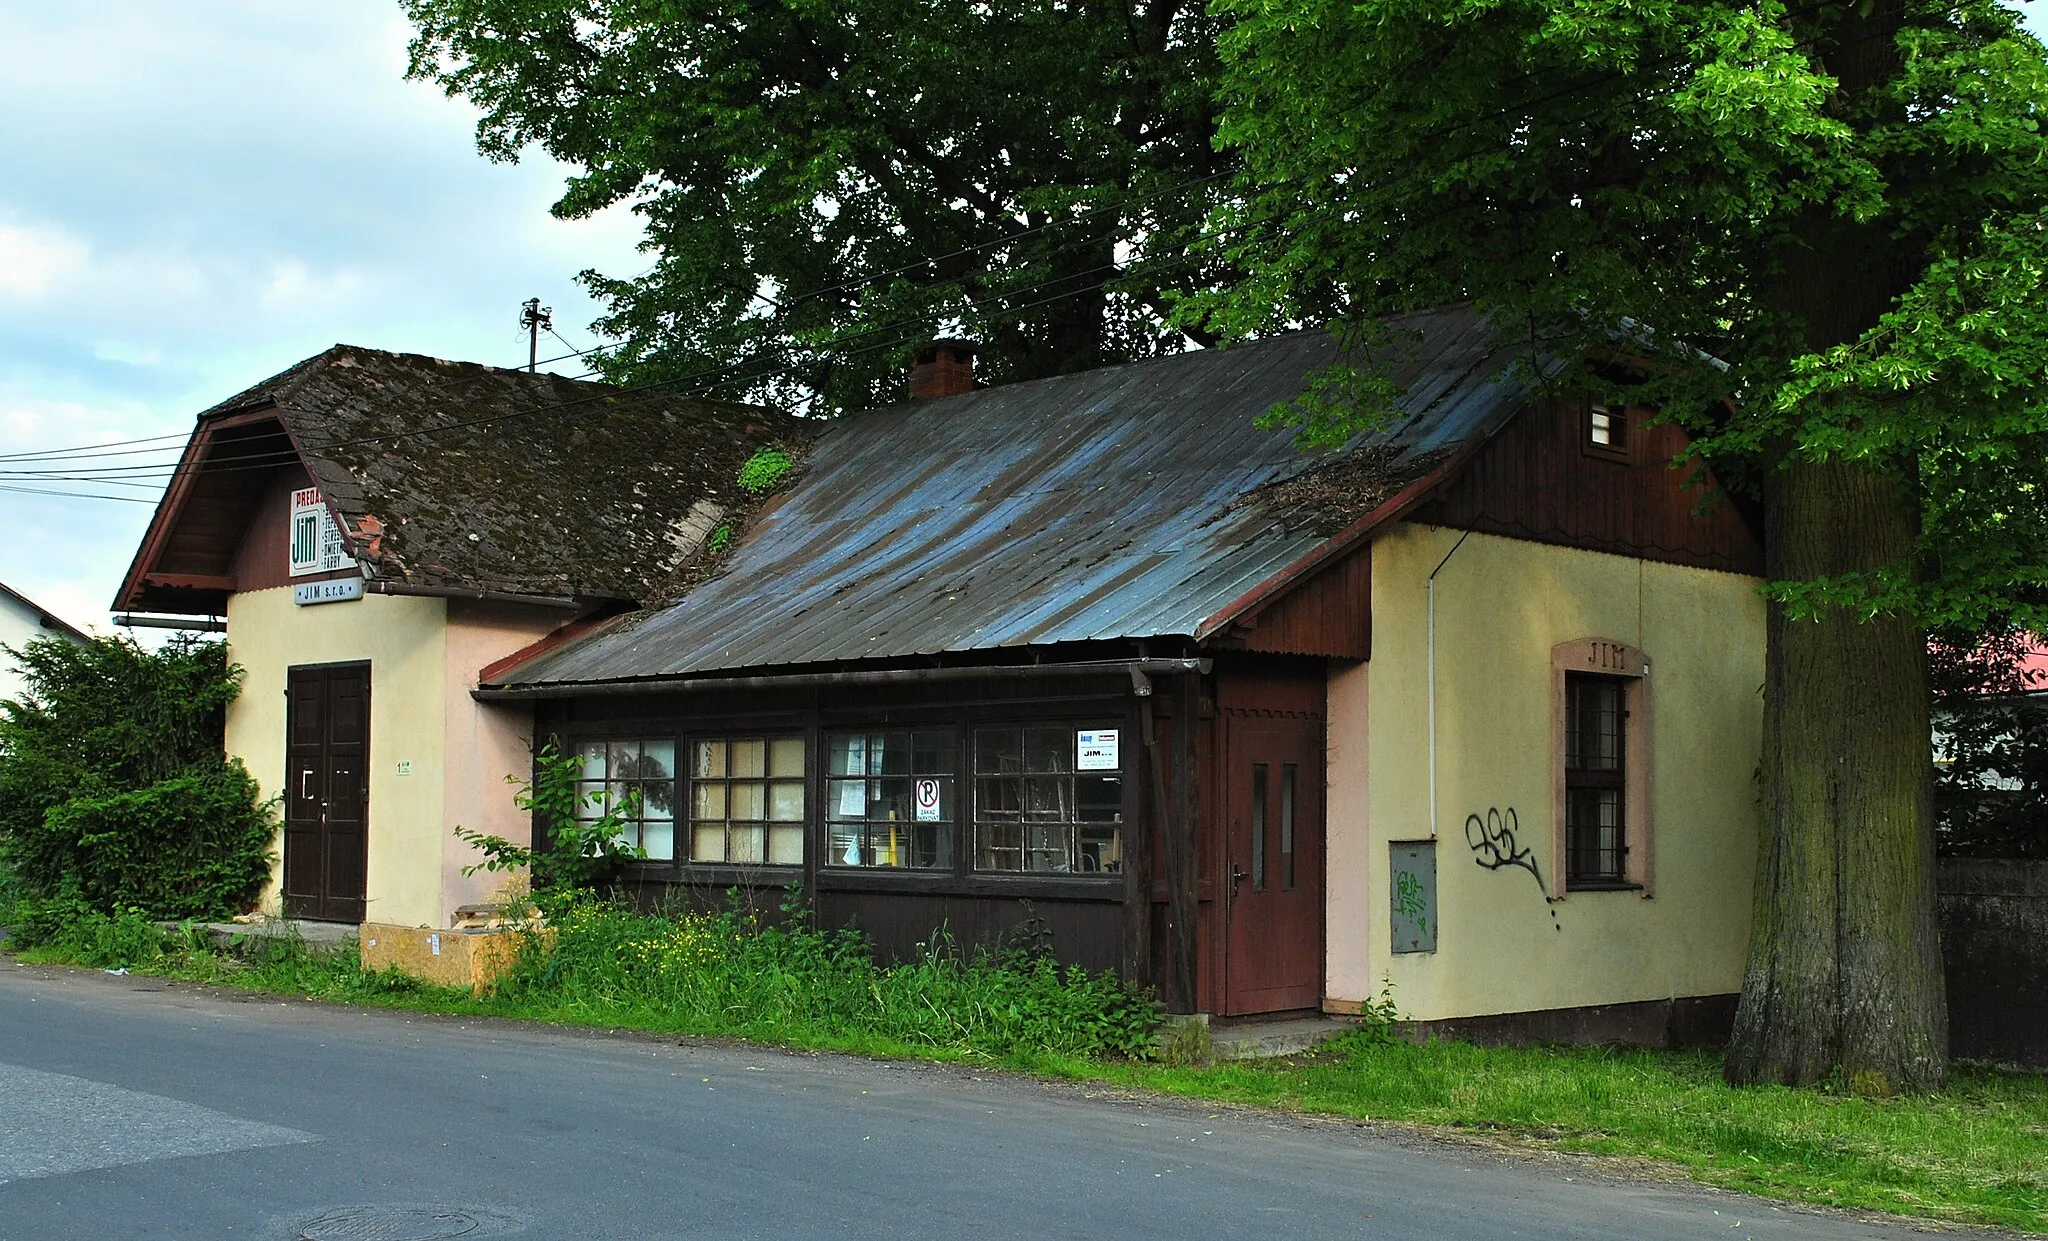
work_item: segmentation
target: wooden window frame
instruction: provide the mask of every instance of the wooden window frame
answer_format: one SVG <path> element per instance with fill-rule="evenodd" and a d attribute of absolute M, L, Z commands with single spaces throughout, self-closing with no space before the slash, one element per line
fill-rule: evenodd
<path fill-rule="evenodd" d="M 586 747 L 599 746 L 605 750 L 604 773 L 598 780 L 589 779 L 587 768 L 579 772 L 575 818 L 578 823 L 590 823 L 618 806 L 613 789 L 634 789 L 664 780 L 618 775 L 613 768 L 612 748 L 621 745 L 671 744 L 670 771 L 665 781 L 669 786 L 670 806 L 671 854 L 669 858 L 646 857 L 634 860 L 655 866 L 671 866 L 677 859 L 677 851 L 682 847 L 680 822 L 676 817 L 683 781 L 679 772 L 680 750 L 672 736 L 658 730 L 645 730 L 641 732 L 607 736 L 580 734 L 570 744 L 567 751 L 587 765 Z M 646 803 L 640 803 L 639 812 L 623 820 L 632 826 L 632 844 L 644 849 L 647 824 L 665 821 L 646 813 Z M 589 785 L 598 785 L 604 797 L 600 802 L 588 802 Z"/>
<path fill-rule="evenodd" d="M 950 722 L 919 725 L 901 723 L 876 726 L 822 727 L 818 732 L 820 758 L 817 778 L 822 791 L 817 809 L 817 867 L 852 873 L 897 873 L 952 874 L 958 869 L 964 784 L 959 768 L 962 747 L 958 728 Z M 878 786 L 897 779 L 908 784 L 914 797 L 917 782 L 927 779 L 942 781 L 942 808 L 951 811 L 933 822 L 946 839 L 944 864 L 919 865 L 901 858 L 915 855 L 916 817 L 902 820 L 903 837 L 900 843 L 892 836 L 890 846 L 880 846 L 880 832 L 894 825 L 889 821 L 872 817 Z M 946 769 L 920 772 L 914 768 L 902 774 L 873 773 L 870 758 L 874 739 L 899 734 L 912 738 L 920 734 L 945 735 Z M 863 760 L 861 773 L 835 773 L 832 769 L 835 738 L 861 737 Z M 863 815 L 857 819 L 836 817 L 833 803 L 840 789 L 857 781 L 863 788 Z M 860 862 L 847 863 L 840 845 L 832 839 L 835 828 L 844 833 L 850 831 L 868 847 L 859 851 Z M 895 861 L 883 860 L 875 851 L 885 848 L 897 852 Z M 913 739 L 908 750 L 913 757 L 918 751 Z"/>
<path fill-rule="evenodd" d="M 1640 649 L 1612 639 L 1587 637 L 1556 645 L 1551 652 L 1552 745 L 1551 749 L 1553 842 L 1550 896 L 1558 901 L 1570 894 L 1612 890 L 1637 892 L 1644 898 L 1652 897 L 1654 824 L 1650 809 L 1653 765 L 1650 660 Z M 1568 674 L 1587 674 L 1622 682 L 1625 719 L 1623 739 L 1623 844 L 1626 851 L 1622 881 L 1574 885 L 1569 878 L 1568 792 L 1565 765 Z"/>
<path fill-rule="evenodd" d="M 817 799 L 814 776 L 817 745 L 813 729 L 731 728 L 683 730 L 678 748 L 677 863 L 684 867 L 725 867 L 745 871 L 763 871 L 795 874 L 806 868 L 813 847 L 813 809 Z M 694 840 L 700 822 L 706 825 L 724 823 L 727 858 L 695 859 Z M 758 860 L 730 859 L 734 827 L 758 824 L 762 832 L 762 858 Z M 762 773 L 758 776 L 739 776 L 732 773 L 732 746 L 745 740 L 762 743 Z M 803 770 L 795 777 L 771 774 L 774 742 L 798 740 Z M 776 785 L 794 783 L 802 790 L 803 810 L 795 820 L 773 818 L 773 797 Z M 733 817 L 733 786 L 760 783 L 763 815 L 758 819 Z M 696 770 L 696 747 L 706 742 L 724 745 L 723 774 L 699 777 Z M 776 829 L 793 826 L 799 834 L 798 855 L 796 861 L 772 861 Z M 721 786 L 724 815 L 699 819 L 697 809 L 699 785 Z"/>
<path fill-rule="evenodd" d="M 1614 405 L 1592 402 L 1579 407 L 1576 434 L 1583 452 L 1589 456 L 1627 464 L 1633 461 L 1632 447 L 1637 427 L 1648 415 L 1648 410 L 1638 406 Z M 1596 412 L 1604 412 L 1619 425 L 1615 427 L 1620 432 L 1617 442 L 1602 444 L 1592 437 L 1592 421 Z"/>

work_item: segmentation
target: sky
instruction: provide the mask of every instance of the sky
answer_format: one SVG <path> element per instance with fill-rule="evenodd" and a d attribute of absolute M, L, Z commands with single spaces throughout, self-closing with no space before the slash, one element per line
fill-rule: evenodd
<path fill-rule="evenodd" d="M 567 170 L 535 151 L 518 165 L 490 164 L 474 148 L 475 109 L 403 74 L 409 29 L 394 0 L 66 0 L 0 0 L 0 455 L 189 432 L 198 411 L 338 342 L 512 366 L 527 360 L 520 304 L 535 295 L 554 308 L 556 328 L 578 349 L 597 343 L 587 326 L 598 312 L 573 279 L 585 267 L 628 276 L 647 268 L 630 211 L 569 223 L 548 215 Z M 0 492 L 0 579 L 75 624 L 106 629 L 109 605 L 151 513 L 151 505 Z M 543 358 L 570 349 L 543 335 Z M 576 374 L 574 360 L 550 368 Z"/>
<path fill-rule="evenodd" d="M 587 326 L 597 313 L 573 278 L 586 267 L 621 277 L 645 270 L 637 219 L 624 209 L 569 223 L 547 214 L 567 171 L 536 151 L 517 165 L 490 164 L 474 150 L 475 109 L 403 74 L 409 29 L 394 0 L 0 0 L 0 468 L 8 455 L 189 432 L 197 412 L 337 342 L 503 365 L 526 361 L 519 304 L 538 295 L 571 347 L 597 343 Z M 0 481 L 0 579 L 77 625 L 99 629 L 151 512 L 150 504 L 23 493 Z M 2048 0 L 2022 5 L 2035 32 L 2048 31 Z M 569 351 L 543 337 L 543 356 Z M 550 368 L 576 374 L 574 360 Z"/>

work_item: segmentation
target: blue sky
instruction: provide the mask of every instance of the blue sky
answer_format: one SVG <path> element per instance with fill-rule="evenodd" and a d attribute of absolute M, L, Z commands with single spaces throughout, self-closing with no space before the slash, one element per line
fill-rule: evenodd
<path fill-rule="evenodd" d="M 0 455 L 185 432 L 198 410 L 338 341 L 506 365 L 526 359 L 518 305 L 532 295 L 555 306 L 557 327 L 578 348 L 595 343 L 586 326 L 596 313 L 572 279 L 584 267 L 627 276 L 645 268 L 630 212 L 565 223 L 547 215 L 564 170 L 538 154 L 515 166 L 490 164 L 474 152 L 474 110 L 402 75 L 409 30 L 393 0 L 65 0 L 0 0 Z M 0 579 L 78 624 L 99 627 L 150 512 L 148 505 L 0 492 Z M 2022 5 L 2041 31 L 2048 0 Z"/>

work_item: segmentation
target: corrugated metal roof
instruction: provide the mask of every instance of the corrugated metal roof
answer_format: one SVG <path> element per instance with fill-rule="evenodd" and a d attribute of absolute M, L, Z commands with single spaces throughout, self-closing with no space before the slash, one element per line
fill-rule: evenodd
<path fill-rule="evenodd" d="M 1220 351 L 1197 352 L 849 416 L 816 440 L 805 476 L 733 548 L 725 571 L 671 605 L 542 655 L 504 677 L 507 686 L 609 682 L 1079 641 L 1193 635 L 1198 624 L 1319 545 L 1326 536 L 1296 514 L 1245 498 L 1337 455 L 1295 447 L 1288 431 L 1260 431 L 1253 423 L 1273 403 L 1295 396 L 1337 352 L 1330 336 L 1307 332 Z M 1408 417 L 1347 447 L 1375 447 L 1393 470 L 1431 460 L 1498 427 L 1525 399 L 1517 369 L 1477 313 L 1461 309 L 1415 317 L 1404 325 L 1417 335 L 1395 371 Z"/>

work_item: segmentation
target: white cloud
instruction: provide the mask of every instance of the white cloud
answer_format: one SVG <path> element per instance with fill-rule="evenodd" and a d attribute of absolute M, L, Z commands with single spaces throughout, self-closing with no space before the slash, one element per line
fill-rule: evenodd
<path fill-rule="evenodd" d="M 84 242 L 57 228 L 17 225 L 0 218 L 0 295 L 9 295 L 26 300 L 40 300 L 57 282 L 84 268 L 91 250 Z"/>

